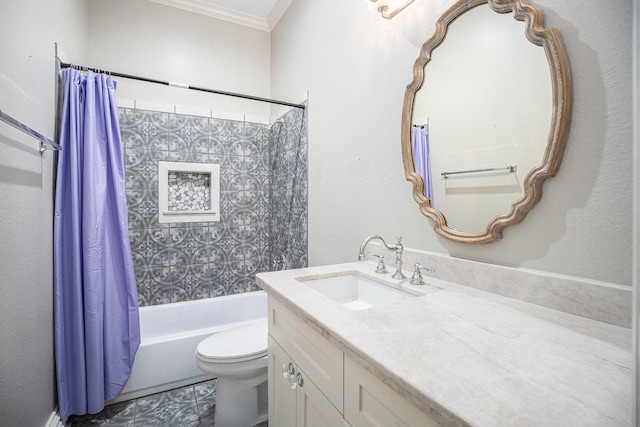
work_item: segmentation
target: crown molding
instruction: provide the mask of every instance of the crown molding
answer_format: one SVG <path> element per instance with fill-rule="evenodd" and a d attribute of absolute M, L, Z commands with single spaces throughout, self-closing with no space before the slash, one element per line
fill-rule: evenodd
<path fill-rule="evenodd" d="M 269 32 L 273 29 L 279 20 L 292 2 L 292 0 L 278 0 L 269 15 L 266 19 L 248 14 L 213 5 L 209 2 L 198 0 L 150 0 L 153 2 L 180 9 L 204 15 L 256 29 Z"/>
<path fill-rule="evenodd" d="M 277 0 L 267 19 L 267 24 L 270 32 L 275 27 L 281 18 L 287 10 L 291 4 L 293 0 Z"/>

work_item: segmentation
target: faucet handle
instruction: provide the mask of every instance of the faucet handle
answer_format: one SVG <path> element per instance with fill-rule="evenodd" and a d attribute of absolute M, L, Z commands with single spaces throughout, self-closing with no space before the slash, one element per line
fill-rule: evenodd
<path fill-rule="evenodd" d="M 435 268 L 431 267 L 424 267 L 420 264 L 415 262 L 414 267 L 414 272 L 410 281 L 410 284 L 415 285 L 424 285 L 425 283 L 422 277 L 421 271 L 419 270 L 424 270 L 431 273 L 435 272 Z"/>
<path fill-rule="evenodd" d="M 378 263 L 376 268 L 375 273 L 380 274 L 387 274 L 388 272 L 384 263 L 384 256 L 376 253 L 374 253 L 371 255 L 378 258 Z"/>

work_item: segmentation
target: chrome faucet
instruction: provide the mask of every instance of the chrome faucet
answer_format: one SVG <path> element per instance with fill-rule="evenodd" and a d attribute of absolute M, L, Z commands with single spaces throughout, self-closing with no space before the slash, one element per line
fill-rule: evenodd
<path fill-rule="evenodd" d="M 384 263 L 384 256 L 373 252 L 372 256 L 378 258 L 378 263 L 376 268 L 375 273 L 380 274 L 387 274 L 388 272 Z"/>
<path fill-rule="evenodd" d="M 410 281 L 410 284 L 415 285 L 424 285 L 425 283 L 422 277 L 421 272 L 420 270 L 424 270 L 430 273 L 436 272 L 434 271 L 436 270 L 432 267 L 423 267 L 421 264 L 417 263 L 415 264 L 414 265 L 414 272 Z"/>
<path fill-rule="evenodd" d="M 381 236 L 377 235 L 372 235 L 365 238 L 360 247 L 358 259 L 361 261 L 365 260 L 365 249 L 368 243 L 373 240 L 379 240 L 387 250 L 395 252 L 396 256 L 395 264 L 396 268 L 396 271 L 391 277 L 398 280 L 406 279 L 406 276 L 402 272 L 402 262 L 403 246 L 401 242 L 403 236 L 397 236 L 397 242 L 395 246 L 391 246 L 387 244 Z"/>

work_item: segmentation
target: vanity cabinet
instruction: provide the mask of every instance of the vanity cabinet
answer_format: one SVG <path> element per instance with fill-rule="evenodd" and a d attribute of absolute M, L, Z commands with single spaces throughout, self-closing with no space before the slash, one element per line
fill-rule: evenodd
<path fill-rule="evenodd" d="M 439 425 L 427 415 L 416 408 L 350 358 L 276 299 L 269 295 L 269 423 L 276 426 L 288 427 L 299 426 L 352 426 L 356 427 L 385 426 L 399 427 L 404 426 L 430 427 Z"/>
<path fill-rule="evenodd" d="M 441 426 L 435 420 L 412 405 L 356 362 L 345 356 L 344 381 L 344 415 L 351 425 L 356 426 L 381 427 L 385 426 L 402 427 L 414 426 L 427 427 L 437 427 Z"/>
<path fill-rule="evenodd" d="M 270 295 L 268 299 L 269 313 L 269 334 L 308 376 L 311 381 L 319 388 L 335 408 L 341 413 L 343 412 L 343 352 L 304 322 L 279 301 Z"/>
<path fill-rule="evenodd" d="M 336 347 L 297 317 L 277 300 L 269 296 L 269 408 L 270 424 L 281 426 L 322 426 L 333 427 L 343 425 L 343 353 Z"/>
<path fill-rule="evenodd" d="M 292 360 L 273 339 L 270 335 L 268 343 L 268 399 L 269 423 L 284 426 L 296 426 L 297 397 L 295 379 L 296 372 L 295 365 Z M 290 366 L 292 371 L 287 372 Z"/>
<path fill-rule="evenodd" d="M 329 401 L 308 376 L 270 336 L 269 338 L 269 423 L 277 426 L 316 427 L 325 427 L 348 426 L 342 415 Z"/>

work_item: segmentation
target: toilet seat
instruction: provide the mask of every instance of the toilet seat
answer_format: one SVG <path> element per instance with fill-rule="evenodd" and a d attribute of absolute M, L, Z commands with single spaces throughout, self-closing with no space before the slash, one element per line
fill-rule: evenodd
<path fill-rule="evenodd" d="M 197 354 L 198 358 L 206 362 L 217 363 L 236 363 L 261 358 L 267 355 L 268 339 L 268 324 L 265 318 L 265 321 L 229 329 L 212 335 L 199 343 L 197 347 Z"/>

